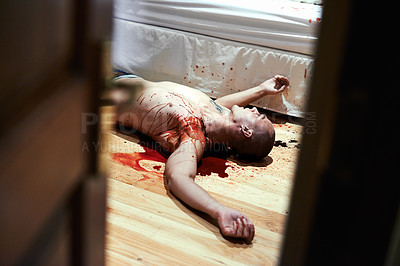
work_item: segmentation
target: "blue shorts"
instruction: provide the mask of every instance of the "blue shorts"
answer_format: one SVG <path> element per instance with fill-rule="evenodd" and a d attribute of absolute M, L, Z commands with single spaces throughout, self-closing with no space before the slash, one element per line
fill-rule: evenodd
<path fill-rule="evenodd" d="M 115 69 L 113 70 L 114 74 L 114 78 L 113 79 L 114 81 L 122 78 L 141 78 L 141 77 L 119 69 Z"/>

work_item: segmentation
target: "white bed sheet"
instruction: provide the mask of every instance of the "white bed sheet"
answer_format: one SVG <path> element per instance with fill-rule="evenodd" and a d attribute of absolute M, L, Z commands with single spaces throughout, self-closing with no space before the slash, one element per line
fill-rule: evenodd
<path fill-rule="evenodd" d="M 114 4 L 114 17 L 123 20 L 153 25 L 195 33 L 272 48 L 311 55 L 313 54 L 318 32 L 318 26 L 322 16 L 322 6 L 282 0 L 215 0 L 211 1 L 203 0 L 192 1 L 186 0 L 116 0 Z"/>

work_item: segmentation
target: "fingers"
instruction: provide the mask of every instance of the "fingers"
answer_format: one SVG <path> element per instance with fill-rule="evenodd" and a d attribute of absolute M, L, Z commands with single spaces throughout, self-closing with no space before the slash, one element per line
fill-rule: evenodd
<path fill-rule="evenodd" d="M 227 236 L 234 237 L 236 237 L 238 229 L 238 223 L 234 220 L 232 224 L 232 226 L 225 226 L 220 229 L 222 229 L 222 233 Z"/>
<path fill-rule="evenodd" d="M 254 238 L 255 232 L 254 225 L 244 217 L 240 218 L 238 218 L 233 222 L 234 226 L 233 236 L 239 238 L 243 238 L 247 244 L 250 244 Z"/>
<path fill-rule="evenodd" d="M 289 80 L 288 78 L 282 75 L 276 75 L 275 74 L 274 79 L 277 80 L 285 85 L 289 86 L 290 85 Z"/>
<path fill-rule="evenodd" d="M 233 221 L 233 235 L 236 235 L 238 229 L 238 225 L 236 221 Z"/>
<path fill-rule="evenodd" d="M 226 214 L 218 217 L 218 221 L 222 235 L 230 237 L 241 238 L 245 240 L 246 244 L 250 244 L 254 238 L 255 234 L 255 227 L 247 217 L 233 210 Z"/>
<path fill-rule="evenodd" d="M 243 237 L 244 231 L 245 230 L 244 225 L 241 219 L 239 218 L 237 218 L 238 228 L 236 235 L 236 237 L 241 237 L 239 238 Z"/>
<path fill-rule="evenodd" d="M 254 238 L 255 232 L 254 226 L 251 222 L 244 218 L 242 219 L 244 226 L 243 236 L 242 236 L 245 240 L 247 244 L 250 244 Z"/>
<path fill-rule="evenodd" d="M 245 239 L 247 244 L 250 244 L 254 238 L 255 234 L 255 228 L 253 224 L 251 222 L 249 225 L 249 236 Z"/>
<path fill-rule="evenodd" d="M 276 91 L 273 93 L 278 94 L 282 92 L 289 87 L 290 83 L 288 79 L 284 76 L 280 75 L 275 75 L 273 79 L 274 79 L 275 83 L 275 87 Z"/>
<path fill-rule="evenodd" d="M 279 75 L 275 75 L 274 78 L 274 80 L 282 86 L 289 86 L 290 84 L 289 79 L 284 76 Z"/>
<path fill-rule="evenodd" d="M 250 229 L 248 223 L 246 219 L 243 219 L 244 229 L 243 234 L 243 238 L 246 239 L 249 237 L 250 233 Z"/>

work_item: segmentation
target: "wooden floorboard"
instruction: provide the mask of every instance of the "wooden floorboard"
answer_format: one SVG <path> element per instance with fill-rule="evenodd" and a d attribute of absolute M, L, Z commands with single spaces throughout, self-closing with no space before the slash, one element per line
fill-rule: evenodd
<path fill-rule="evenodd" d="M 287 122 L 286 124 L 274 124 L 276 131 L 276 139 L 285 143 L 274 148 L 268 158 L 262 162 L 250 164 L 238 161 L 233 158 L 228 158 L 225 172 L 228 177 L 220 178 L 221 169 L 206 176 L 198 175 L 195 181 L 210 193 L 214 198 L 228 206 L 240 210 L 250 218 L 256 227 L 256 234 L 252 245 L 247 245 L 240 241 L 233 241 L 222 237 L 214 220 L 196 211 L 192 210 L 168 192 L 164 183 L 163 175 L 164 163 L 150 158 L 140 161 L 138 170 L 115 159 L 115 154 L 129 154 L 142 153 L 146 152 L 138 143 L 140 137 L 113 131 L 107 132 L 103 137 L 104 144 L 102 158 L 102 166 L 108 173 L 106 256 L 107 265 L 222 265 L 277 265 L 281 243 L 283 236 L 294 172 L 300 139 L 301 127 Z"/>

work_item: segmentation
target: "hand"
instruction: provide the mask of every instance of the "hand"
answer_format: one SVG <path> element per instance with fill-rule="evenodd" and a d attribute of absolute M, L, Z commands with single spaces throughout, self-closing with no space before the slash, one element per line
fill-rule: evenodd
<path fill-rule="evenodd" d="M 218 223 L 222 233 L 224 236 L 240 238 L 243 238 L 247 244 L 251 243 L 253 239 L 255 234 L 255 230 L 254 226 L 251 222 L 245 215 L 240 212 L 236 210 L 225 207 L 223 210 L 221 210 L 218 216 Z"/>
<path fill-rule="evenodd" d="M 281 93 L 286 89 L 289 87 L 290 84 L 289 79 L 281 75 L 275 75 L 274 77 L 266 81 L 260 85 L 260 86 L 264 91 L 266 95 L 275 95 Z"/>

